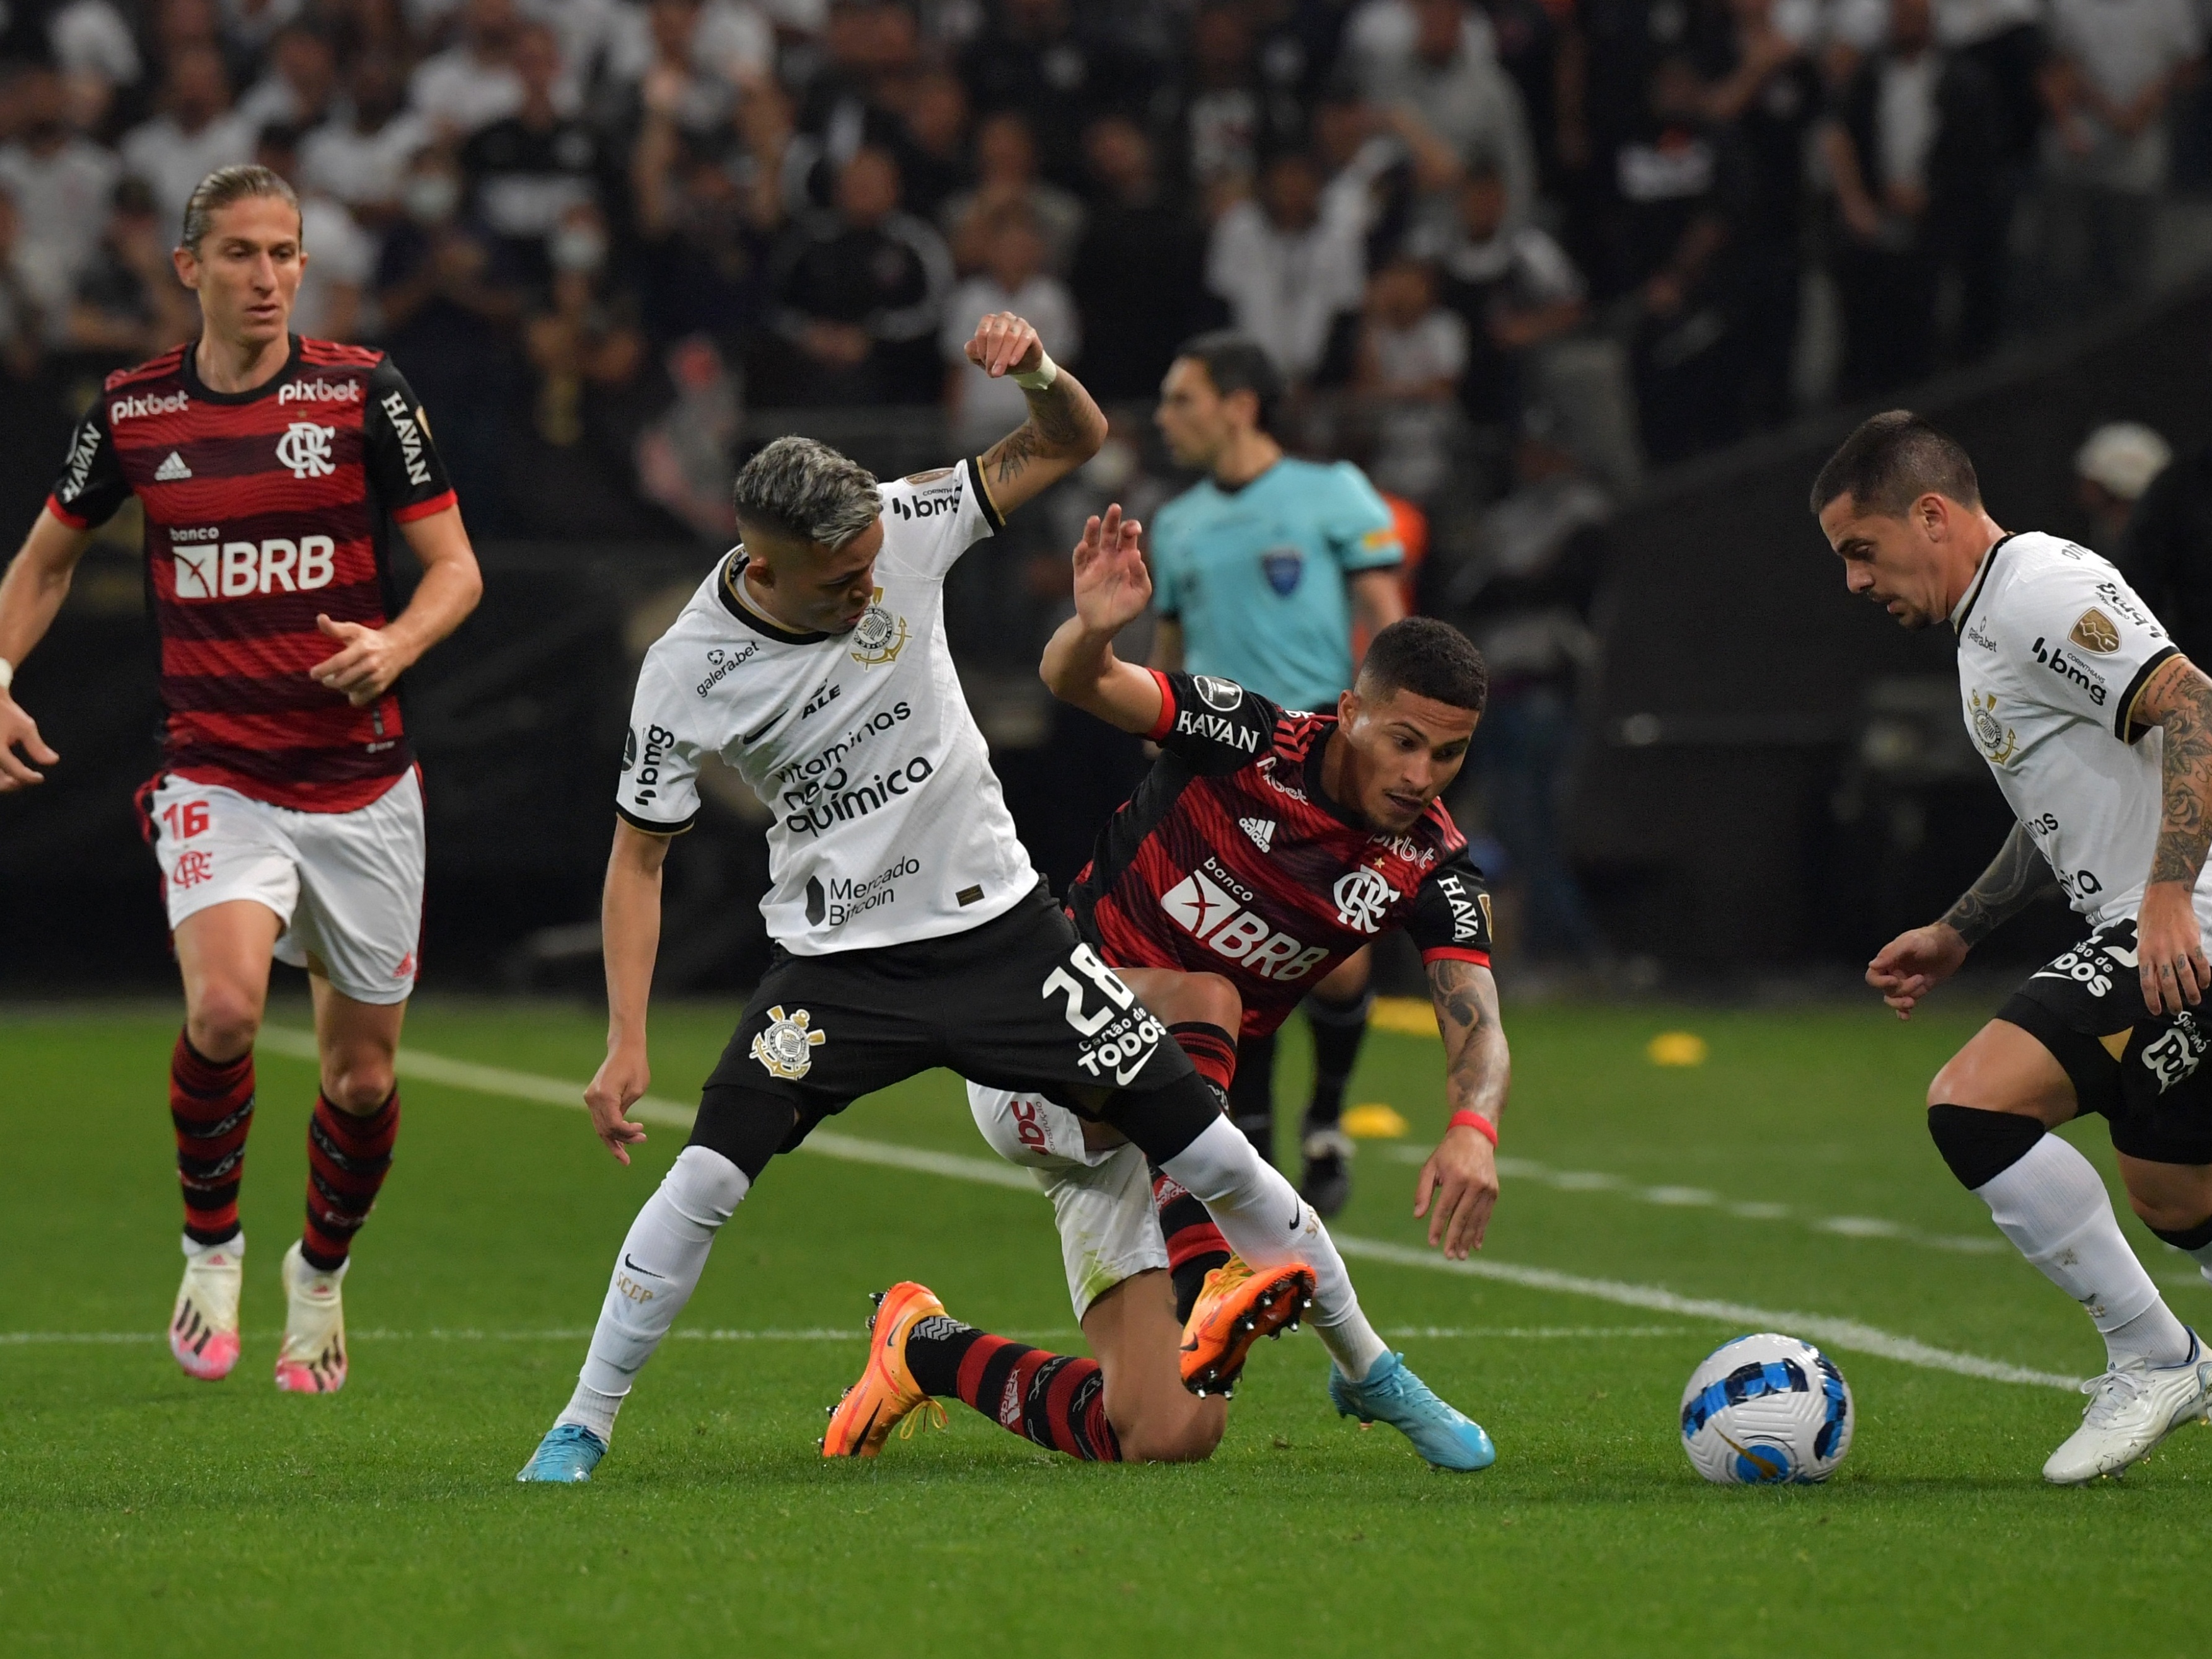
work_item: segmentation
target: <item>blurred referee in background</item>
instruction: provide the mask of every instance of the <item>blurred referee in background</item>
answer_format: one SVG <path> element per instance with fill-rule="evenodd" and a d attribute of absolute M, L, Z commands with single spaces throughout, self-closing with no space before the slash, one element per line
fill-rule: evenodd
<path fill-rule="evenodd" d="M 1366 638 L 1407 614 L 1399 576 L 1405 556 L 1389 507 L 1356 466 L 1288 458 L 1273 434 L 1284 390 L 1280 370 L 1256 341 L 1229 332 L 1203 334 L 1182 345 L 1164 379 L 1155 419 L 1176 463 L 1209 475 L 1153 515 L 1149 550 L 1160 623 L 1152 664 L 1233 680 L 1289 709 L 1331 712 L 1354 678 L 1353 626 Z M 1358 1055 L 1370 1007 L 1370 951 L 1362 949 L 1316 984 L 1304 1005 L 1314 1043 L 1315 1087 L 1303 1121 L 1301 1194 L 1324 1218 L 1336 1215 L 1348 1198 L 1350 1142 L 1339 1125 L 1344 1091 Z M 1244 1038 L 1230 1097 L 1235 1122 L 1273 1162 L 1274 1036 Z"/>

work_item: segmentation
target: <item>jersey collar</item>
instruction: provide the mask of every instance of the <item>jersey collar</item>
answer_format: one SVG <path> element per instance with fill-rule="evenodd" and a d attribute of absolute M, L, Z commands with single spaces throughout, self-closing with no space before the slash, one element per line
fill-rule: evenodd
<path fill-rule="evenodd" d="M 215 405 L 234 406 L 247 404 L 271 395 L 294 378 L 301 360 L 301 339 L 295 333 L 288 335 L 288 357 L 281 367 L 267 381 L 242 392 L 223 393 L 209 389 L 197 372 L 198 337 L 185 350 L 180 373 L 188 395 L 196 400 Z"/>
<path fill-rule="evenodd" d="M 1985 552 L 1970 587 L 1951 614 L 1949 619 L 1955 634 L 1963 634 L 1974 607 L 1996 565 L 1999 551 L 2019 533 L 2008 533 L 1998 539 Z"/>
<path fill-rule="evenodd" d="M 717 595 L 726 612 L 750 629 L 773 642 L 793 644 L 809 644 L 831 637 L 825 632 L 796 631 L 784 628 L 758 613 L 739 596 L 737 585 L 749 560 L 741 544 L 729 551 L 716 585 Z"/>
<path fill-rule="evenodd" d="M 1308 747 L 1301 770 L 1304 786 L 1310 799 L 1346 826 L 1370 833 L 1374 833 L 1369 826 L 1358 820 L 1346 807 L 1338 802 L 1323 786 L 1324 759 L 1329 739 L 1336 732 L 1338 723 L 1334 717 L 1324 717 L 1325 723 L 1316 730 Z"/>

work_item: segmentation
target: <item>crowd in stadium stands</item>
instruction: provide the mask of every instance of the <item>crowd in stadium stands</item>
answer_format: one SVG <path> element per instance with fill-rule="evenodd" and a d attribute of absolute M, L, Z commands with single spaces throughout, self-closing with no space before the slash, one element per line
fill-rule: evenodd
<path fill-rule="evenodd" d="M 1280 359 L 1321 445 L 1364 460 L 1383 486 L 1417 502 L 1528 485 L 1516 445 L 1571 417 L 1584 460 L 1613 448 L 1664 463 L 1783 418 L 1807 396 L 1808 274 L 1832 296 L 1826 393 L 1867 395 L 1986 352 L 2003 336 L 2142 291 L 2177 137 L 2200 149 L 2192 79 L 2203 43 L 2193 0 L 15 0 L 0 40 L 0 371 L 20 380 L 57 361 L 95 368 L 149 355 L 194 326 L 167 265 L 185 193 L 210 168 L 259 158 L 299 186 L 313 261 L 297 317 L 305 332 L 387 344 L 424 397 L 480 534 L 587 536 L 722 529 L 719 488 L 746 407 L 935 406 L 970 448 L 1014 421 L 1018 396 L 965 368 L 958 345 L 985 310 L 1019 310 L 1109 406 L 1147 400 L 1179 339 L 1224 320 L 1259 336 Z"/>

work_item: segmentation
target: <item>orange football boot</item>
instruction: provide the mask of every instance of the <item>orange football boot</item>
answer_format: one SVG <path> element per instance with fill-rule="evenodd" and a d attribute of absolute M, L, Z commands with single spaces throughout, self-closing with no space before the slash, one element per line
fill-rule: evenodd
<path fill-rule="evenodd" d="M 1181 1373 L 1185 1387 L 1201 1398 L 1209 1393 L 1231 1394 L 1252 1346 L 1262 1337 L 1278 1338 L 1285 1329 L 1293 1330 L 1313 1299 L 1317 1281 L 1310 1267 L 1295 1260 L 1266 1272 L 1255 1272 L 1240 1257 L 1232 1255 L 1226 1264 L 1208 1272 L 1186 1326 L 1180 1350 Z"/>
<path fill-rule="evenodd" d="M 875 1296 L 877 1311 L 869 1317 L 870 1351 L 862 1375 L 830 1409 L 828 1431 L 819 1445 L 824 1457 L 875 1457 L 893 1429 L 904 1423 L 902 1438 L 911 1436 L 924 1409 L 938 1427 L 945 1426 L 946 1412 L 915 1380 L 905 1359 L 906 1337 L 920 1320 L 945 1313 L 942 1304 L 925 1285 L 903 1281 Z"/>

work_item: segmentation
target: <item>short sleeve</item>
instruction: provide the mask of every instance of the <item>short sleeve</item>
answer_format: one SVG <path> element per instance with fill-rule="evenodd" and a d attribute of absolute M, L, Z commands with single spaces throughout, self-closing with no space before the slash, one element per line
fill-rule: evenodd
<path fill-rule="evenodd" d="M 1277 704 L 1229 679 L 1150 669 L 1161 689 L 1163 702 L 1159 718 L 1146 736 L 1204 776 L 1226 774 L 1254 764 L 1268 748 L 1282 711 Z"/>
<path fill-rule="evenodd" d="M 57 518 L 77 530 L 95 528 L 113 516 L 131 493 L 106 422 L 104 394 L 86 413 L 72 433 L 69 452 L 46 504 Z"/>
<path fill-rule="evenodd" d="M 456 505 L 456 497 L 434 442 L 427 413 L 388 356 L 379 362 L 370 376 L 368 406 L 364 413 L 365 460 L 371 489 L 393 518 L 403 523 L 426 517 Z"/>
<path fill-rule="evenodd" d="M 698 814 L 697 775 L 706 745 L 696 729 L 699 699 L 675 683 L 662 665 L 660 644 L 649 652 L 640 674 L 624 744 L 617 805 L 619 816 L 635 827 L 656 835 L 674 835 L 690 828 Z"/>
<path fill-rule="evenodd" d="M 2178 650 L 2150 609 L 2110 564 L 2085 552 L 2072 550 L 2073 557 L 2015 575 L 2004 604 L 2000 646 L 2014 655 L 2019 680 L 2034 700 L 2060 711 L 2098 720 L 2123 741 L 2134 741 L 2129 720 L 2139 694 L 2154 671 Z"/>
<path fill-rule="evenodd" d="M 972 456 L 955 466 L 911 475 L 880 487 L 883 511 L 888 521 L 884 558 L 930 578 L 944 576 L 971 545 L 1002 529 L 1005 521 L 990 497 L 978 462 Z"/>
<path fill-rule="evenodd" d="M 1358 468 L 1346 461 L 1333 467 L 1331 501 L 1322 524 L 1328 544 L 1341 570 L 1347 575 L 1362 570 L 1392 568 L 1403 564 L 1404 552 L 1389 504 Z"/>
<path fill-rule="evenodd" d="M 1492 949 L 1491 900 L 1483 875 L 1463 847 L 1440 863 L 1419 887 L 1406 929 L 1425 963 L 1443 960 L 1463 961 L 1489 967 Z"/>

